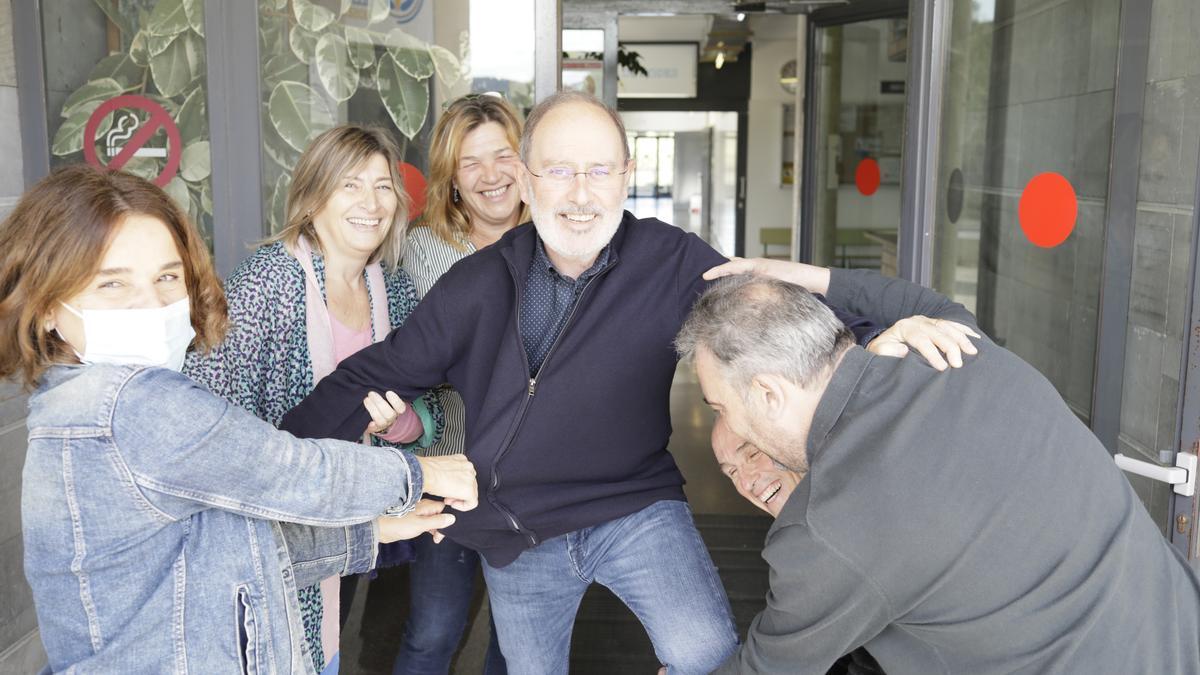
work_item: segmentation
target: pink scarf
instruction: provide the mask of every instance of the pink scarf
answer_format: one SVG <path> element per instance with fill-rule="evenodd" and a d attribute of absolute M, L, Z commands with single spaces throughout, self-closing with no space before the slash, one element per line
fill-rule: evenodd
<path fill-rule="evenodd" d="M 316 276 L 312 261 L 312 248 L 302 234 L 294 247 L 289 246 L 288 251 L 300 262 L 305 274 L 306 331 L 313 375 L 313 386 L 336 368 L 332 328 L 328 308 Z M 337 652 L 339 644 L 340 577 L 334 576 L 323 580 L 320 585 L 323 604 L 321 628 L 321 641 L 327 666 Z M 379 342 L 391 331 L 387 295 L 381 265 L 374 262 L 365 268 L 372 309 L 372 341 Z M 364 432 L 364 442 L 370 442 Z"/>

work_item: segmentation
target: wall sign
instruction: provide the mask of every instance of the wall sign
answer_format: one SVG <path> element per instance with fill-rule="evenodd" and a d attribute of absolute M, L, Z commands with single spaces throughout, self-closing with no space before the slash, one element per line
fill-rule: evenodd
<path fill-rule="evenodd" d="M 697 94 L 697 71 L 699 56 L 698 43 L 625 43 L 626 50 L 639 53 L 641 62 L 648 72 L 648 76 L 636 76 L 622 67 L 619 71 L 618 98 L 695 98 Z"/>
<path fill-rule="evenodd" d="M 85 124 L 83 149 L 85 160 L 92 166 L 103 169 L 119 170 L 135 156 L 166 157 L 167 161 L 159 174 L 152 182 L 164 188 L 178 172 L 182 155 L 182 143 L 179 130 L 173 118 L 161 105 L 145 97 L 137 95 L 121 95 L 108 100 L 98 106 Z M 134 112 L 123 112 L 103 138 L 106 158 L 101 158 L 96 151 L 96 143 L 100 141 L 96 134 L 101 122 L 106 116 L 119 111 L 141 110 L 149 114 L 144 123 Z M 158 147 L 147 145 L 161 128 L 166 132 L 166 145 Z"/>

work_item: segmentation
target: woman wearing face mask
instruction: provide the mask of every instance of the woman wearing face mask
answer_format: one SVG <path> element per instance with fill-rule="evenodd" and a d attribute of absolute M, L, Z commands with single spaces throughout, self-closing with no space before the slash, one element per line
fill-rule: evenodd
<path fill-rule="evenodd" d="M 474 470 L 464 458 L 416 458 L 395 449 L 332 441 L 298 440 L 217 397 L 177 372 L 189 343 L 205 349 L 219 342 L 226 327 L 225 304 L 202 239 L 164 192 L 141 178 L 76 165 L 57 171 L 26 192 L 0 230 L 0 377 L 18 376 L 34 391 L 29 400 L 29 440 L 21 488 L 26 577 L 32 588 L 41 634 L 52 671 L 116 672 L 314 672 L 305 644 L 295 588 L 329 575 L 359 572 L 373 565 L 377 544 L 449 524 L 438 503 L 417 501 L 423 490 L 450 498 L 463 509 L 474 507 Z M 411 510 L 421 510 L 404 518 L 376 518 L 387 509 Z"/>
<path fill-rule="evenodd" d="M 398 173 L 399 151 L 383 129 L 346 125 L 324 132 L 310 144 L 297 162 L 288 196 L 285 227 L 239 266 L 225 284 L 231 322 L 229 336 L 207 355 L 194 354 L 183 371 L 217 394 L 274 424 L 344 358 L 383 337 L 406 318 L 418 302 L 410 279 L 396 266 L 404 236 L 405 206 Z M 372 443 L 390 442 L 407 448 L 430 445 L 440 427 L 441 410 L 433 394 L 409 407 L 392 393 L 371 393 L 363 403 L 373 413 Z M 321 670 L 337 653 L 340 605 L 339 578 L 300 591 L 301 606 L 316 667 Z M 408 543 L 401 543 L 382 550 L 380 566 L 389 566 L 412 558 Z"/>
<path fill-rule="evenodd" d="M 517 148 L 522 127 L 513 108 L 500 97 L 486 94 L 459 98 L 447 108 L 435 127 L 430 145 L 430 170 L 426 211 L 421 223 L 409 232 L 403 266 L 413 279 L 421 298 L 454 263 L 499 239 L 503 234 L 528 218 L 515 181 L 520 165 Z M 416 557 L 410 567 L 410 609 L 403 642 L 393 670 L 394 675 L 446 673 L 466 625 L 474 581 L 479 564 L 478 554 L 447 539 L 436 545 L 428 535 L 413 540 Z M 464 452 L 465 408 L 459 395 L 449 388 L 438 392 L 447 420 L 444 436 L 428 450 L 418 451 L 428 457 Z M 493 627 L 484 671 L 490 674 L 506 672 Z"/>

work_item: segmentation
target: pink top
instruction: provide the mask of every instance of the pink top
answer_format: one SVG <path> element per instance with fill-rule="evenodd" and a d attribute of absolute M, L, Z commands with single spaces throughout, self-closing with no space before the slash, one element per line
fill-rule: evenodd
<path fill-rule="evenodd" d="M 332 333 L 334 356 L 337 364 L 372 343 L 372 330 L 370 325 L 361 330 L 357 331 L 347 327 L 330 313 L 329 319 Z M 423 431 L 422 423 L 410 404 L 384 434 L 376 434 L 391 443 L 409 443 L 419 438 Z"/>

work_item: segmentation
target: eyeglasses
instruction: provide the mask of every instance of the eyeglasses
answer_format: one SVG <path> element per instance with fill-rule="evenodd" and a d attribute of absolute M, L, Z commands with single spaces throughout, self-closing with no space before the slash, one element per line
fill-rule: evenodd
<path fill-rule="evenodd" d="M 596 188 L 603 188 L 612 186 L 617 184 L 619 176 L 625 175 L 629 170 L 627 162 L 624 170 L 615 171 L 613 167 L 606 165 L 598 165 L 582 171 L 576 171 L 572 166 L 558 165 L 544 167 L 539 175 L 526 165 L 526 169 L 535 177 L 544 179 L 558 186 L 565 186 L 572 182 L 577 175 L 584 175 L 589 186 Z"/>

